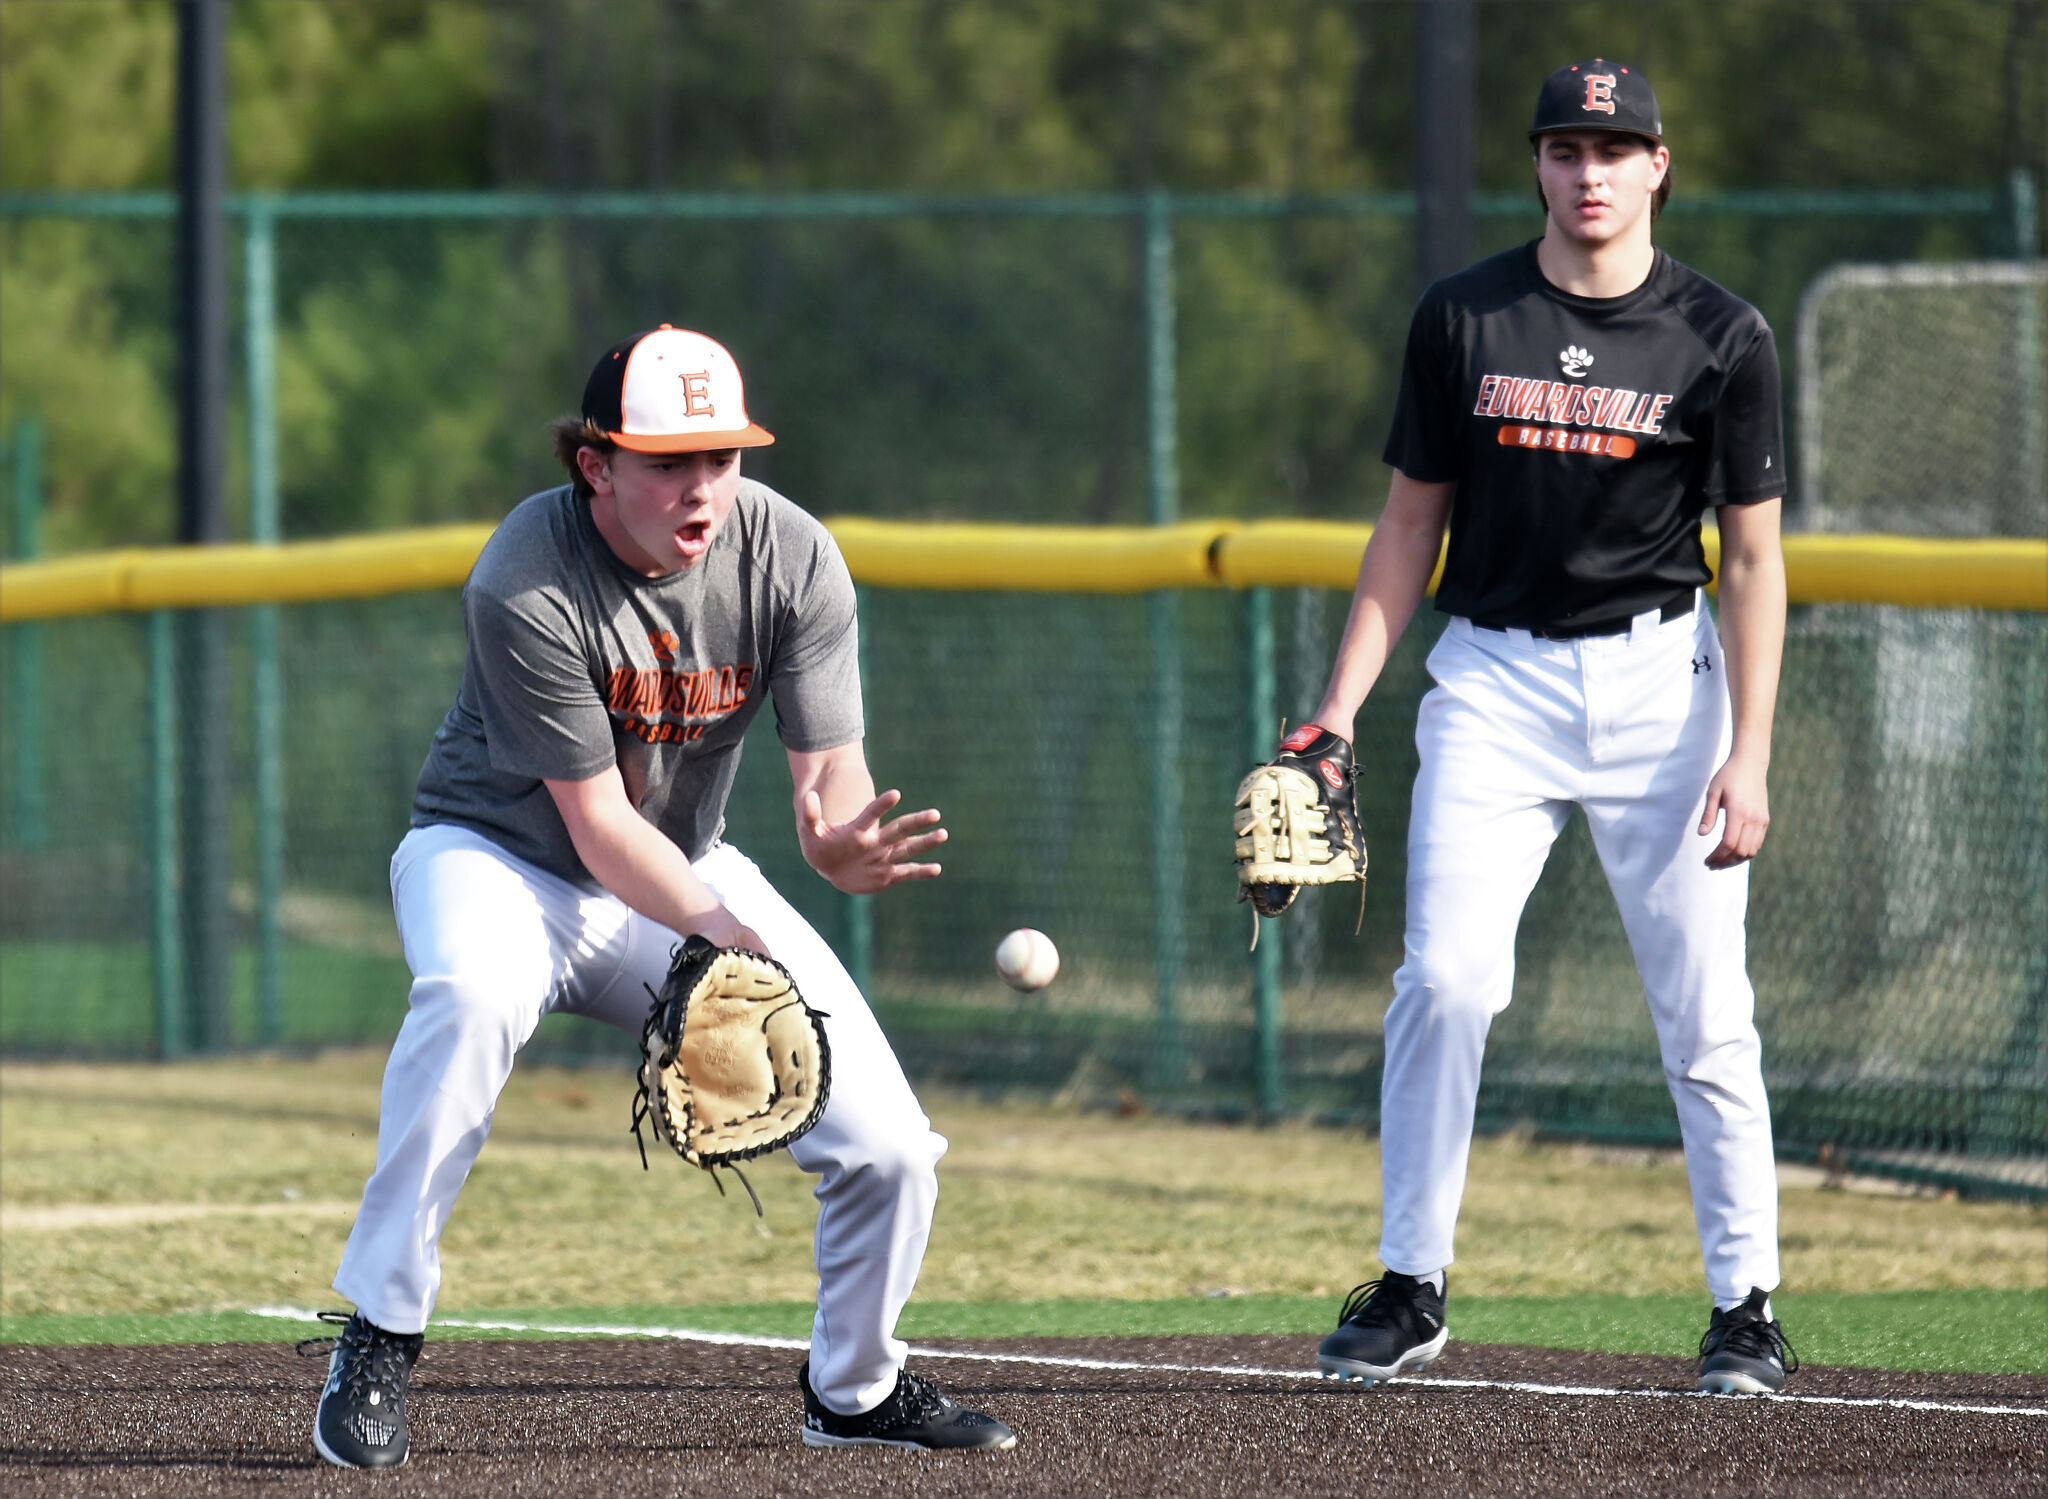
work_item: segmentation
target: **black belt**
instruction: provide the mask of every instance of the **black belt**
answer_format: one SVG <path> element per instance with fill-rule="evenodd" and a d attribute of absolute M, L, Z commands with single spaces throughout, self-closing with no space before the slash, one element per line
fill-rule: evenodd
<path fill-rule="evenodd" d="M 1528 627 L 1475 619 L 1471 623 L 1480 628 L 1499 631 L 1523 629 L 1536 638 L 1561 641 L 1582 638 L 1623 634 L 1630 630 L 1632 621 L 1628 620 L 1585 624 L 1568 623 L 1539 627 Z M 1660 621 L 1669 622 L 1690 613 L 1694 608 L 1696 589 L 1688 587 L 1673 595 L 1660 606 Z"/>

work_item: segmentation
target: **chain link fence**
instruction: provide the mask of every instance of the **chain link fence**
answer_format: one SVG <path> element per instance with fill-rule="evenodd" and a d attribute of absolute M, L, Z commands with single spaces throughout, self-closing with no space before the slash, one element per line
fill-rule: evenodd
<path fill-rule="evenodd" d="M 539 427 L 576 396 L 589 355 L 623 329 L 668 320 L 712 330 L 738 351 L 761 417 L 782 439 L 754 470 L 815 512 L 1099 522 L 1370 511 L 1408 309 L 1409 200 L 1395 194 L 1312 201 L 1150 195 L 1016 201 L 890 198 L 525 200 L 245 200 L 238 504 L 250 532 L 289 537 L 495 514 L 552 479 Z M 1233 904 L 1227 811 L 1233 784 L 1276 725 L 1251 722 L 1261 669 L 1290 718 L 1314 703 L 1345 613 L 1342 595 L 1318 590 L 1111 597 L 865 590 L 862 614 L 876 775 L 946 812 L 953 836 L 942 881 L 863 902 L 837 896 L 799 863 L 779 745 L 757 734 L 732 805 L 731 833 L 856 967 L 916 1077 L 979 1090 L 1213 1112 L 1375 1120 L 1382 1016 L 1400 947 L 1413 718 L 1438 620 L 1418 619 L 1359 723 L 1373 873 L 1360 932 L 1352 892 L 1309 894 L 1281 928 L 1278 1070 L 1262 1074 L 1246 909 Z M 211 684 L 190 679 L 184 624 L 167 616 L 103 617 L 7 627 L 6 825 L 0 851 L 0 1053 L 151 1057 L 204 1048 L 383 1042 L 399 1023 L 406 987 L 384 881 L 422 756 L 462 669 L 457 599 L 433 594 L 213 614 L 224 666 Z M 1793 611 L 1774 769 L 1774 831 L 1753 882 L 1751 963 L 1783 1148 L 1989 1190 L 2048 1193 L 2042 1013 L 2048 998 L 2048 619 L 1826 605 Z M 66 548 L 76 489 L 159 539 L 169 480 L 169 228 L 163 203 L 15 203 L 0 221 L 0 267 L 81 299 L 9 327 L 10 362 L 50 349 L 45 545 Z M 1515 1002 L 1493 1028 L 1483 1120 L 1621 1141 L 1676 1139 L 1638 979 L 1582 823 L 1556 849 L 1522 926 Z M 2015 235 L 2004 195 L 1698 195 L 1675 202 L 1662 242 L 1797 329 L 1800 294 L 1839 259 L 1997 253 Z M 195 893 L 175 872 L 193 716 L 215 720 L 230 816 L 222 829 L 228 957 L 217 993 L 166 984 Z M 993 943 L 1018 924 L 1049 931 L 1066 962 L 1052 990 L 1018 997 L 993 975 Z M 552 1058 L 614 1059 L 623 1043 L 598 1027 L 549 1022 L 534 1045 Z M 1478 203 L 1489 249 L 1534 233 L 1534 207 L 1516 197 Z M 2039 535 L 2016 476 L 1986 523 Z M 1887 527 L 1943 532 L 1943 500 L 1925 499 Z M 1836 378 L 1835 323 L 1823 321 L 1821 371 Z M 1826 513 L 1847 502 L 1830 466 Z"/>
<path fill-rule="evenodd" d="M 1376 1117 L 1381 1021 L 1400 947 L 1413 715 L 1436 620 L 1419 620 L 1359 723 L 1373 869 L 1359 934 L 1351 890 L 1308 894 L 1282 925 L 1280 1096 L 1261 1088 L 1248 917 L 1233 901 L 1227 808 L 1250 750 L 1247 594 L 1202 591 L 1177 598 L 1181 685 L 1176 744 L 1158 741 L 1151 716 L 1155 641 L 1146 598 L 863 591 L 872 756 L 880 780 L 945 811 L 953 835 L 942 880 L 863 901 L 839 896 L 800 864 L 780 747 L 769 730 L 752 736 L 728 831 L 860 971 L 915 1076 L 978 1090 L 1251 1116 L 1264 1108 L 1370 1122 Z M 2037 1190 L 2048 1134 L 2041 1084 L 2047 959 L 2048 618 L 1831 606 L 1795 610 L 1775 763 L 1773 847 L 1754 872 L 1750 950 L 1768 1071 L 1784 1147 L 1977 1184 Z M 180 931 L 156 869 L 178 777 L 149 747 L 175 748 L 180 691 L 166 616 L 97 617 L 37 626 L 50 694 L 38 838 L 17 785 L 0 866 L 0 1044 L 8 1055 L 151 1056 L 196 1047 L 384 1042 L 396 1029 L 407 989 L 383 882 L 425 746 L 460 677 L 463 639 L 456 598 L 438 593 L 282 609 L 284 814 L 276 989 L 263 993 L 250 687 L 256 610 L 229 612 L 232 981 L 218 1021 L 188 994 L 165 1016 L 151 952 Z M 1484 1119 L 1616 1141 L 1675 1138 L 1640 985 L 1583 823 L 1573 821 L 1522 923 L 1515 1002 L 1494 1026 L 1482 1099 Z M 1342 616 L 1341 595 L 1288 589 L 1275 597 L 1284 699 L 1298 716 L 1318 687 L 1295 661 L 1326 661 Z M 1064 951 L 1062 978 L 1040 995 L 1014 995 L 992 972 L 994 942 L 1018 924 L 1048 930 Z M 543 1027 L 537 1053 L 562 1059 L 623 1059 L 626 1043 L 601 1028 L 563 1020 Z M 1175 773 L 1177 861 L 1161 877 L 1154 807 L 1157 777 Z M 0 746 L 12 766 L 33 720 L 8 713 Z M 1974 667 L 1965 678 L 1912 670 L 1961 651 Z"/>

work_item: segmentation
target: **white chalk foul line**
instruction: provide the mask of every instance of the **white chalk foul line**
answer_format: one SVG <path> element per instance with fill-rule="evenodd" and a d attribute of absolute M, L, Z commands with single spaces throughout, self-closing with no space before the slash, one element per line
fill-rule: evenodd
<path fill-rule="evenodd" d="M 798 1350 L 808 1350 L 809 1339 L 718 1332 L 689 1328 L 623 1324 L 563 1323 L 447 1317 L 435 1319 L 432 1327 L 599 1337 L 631 1337 L 694 1342 L 712 1345 Z M 909 1352 L 921 1358 L 1111 1371 L 1208 1374 L 1322 1383 L 1323 1375 L 1313 1370 L 1112 1360 L 1076 1356 L 942 1349 L 912 1345 Z M 1392 1381 L 1405 1386 L 1504 1391 L 1562 1398 L 1632 1398 L 1721 1401 L 1732 1398 L 1699 1391 L 1556 1384 L 1527 1381 L 1425 1376 Z M 1734 1397 L 1772 1403 L 2048 1418 L 2048 1406 L 2037 1407 L 1954 1403 L 1900 1397 L 1896 1398 L 1795 1394 Z M 306 1322 L 317 1322 L 316 1312 L 301 1308 L 274 1306 L 249 1309 L 251 1315 Z"/>

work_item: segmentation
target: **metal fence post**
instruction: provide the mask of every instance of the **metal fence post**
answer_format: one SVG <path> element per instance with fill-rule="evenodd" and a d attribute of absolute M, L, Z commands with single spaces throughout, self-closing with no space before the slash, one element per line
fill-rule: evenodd
<path fill-rule="evenodd" d="M 2013 168 L 2009 174 L 2006 187 L 2007 233 L 2009 240 L 2009 253 L 2013 259 L 2031 259 L 2037 254 L 2038 212 L 2037 185 L 2031 173 L 2022 168 Z"/>
<path fill-rule="evenodd" d="M 227 540 L 225 497 L 227 358 L 226 193 L 227 174 L 227 6 L 223 0 L 185 0 L 177 6 L 176 205 L 176 296 L 178 423 L 177 538 L 182 544 L 212 546 Z M 176 622 L 182 650 L 177 683 L 187 709 L 179 715 L 181 798 L 184 999 L 193 1025 L 187 1039 L 199 1050 L 224 1050 L 230 1042 L 233 980 L 230 835 L 231 784 L 227 665 L 227 617 L 220 607 L 180 609 Z"/>
<path fill-rule="evenodd" d="M 1252 953 L 1258 1105 L 1261 1116 L 1270 1121 L 1285 1111 L 1282 994 L 1282 947 L 1280 923 L 1253 915 L 1261 937 Z M 1246 592 L 1247 697 L 1249 751 L 1253 764 L 1269 759 L 1276 725 L 1273 601 L 1271 588 L 1255 587 Z"/>
<path fill-rule="evenodd" d="M 1186 1074 L 1178 995 L 1183 942 L 1182 857 L 1180 833 L 1182 686 L 1179 597 L 1171 590 L 1157 590 L 1147 597 L 1153 675 L 1152 816 L 1156 1020 L 1154 1083 L 1176 1086 Z M 1147 521 L 1155 526 L 1171 524 L 1179 519 L 1173 209 L 1167 191 L 1154 189 L 1145 199 L 1143 274 L 1147 391 Z"/>
<path fill-rule="evenodd" d="M 284 893 L 283 683 L 280 656 L 280 613 L 276 605 L 258 605 L 251 609 L 251 683 L 255 833 L 256 990 L 259 1044 L 274 1044 L 282 1033 L 283 953 L 280 911 Z M 269 199 L 255 198 L 248 203 L 244 231 L 244 345 L 248 403 L 251 539 L 260 544 L 276 544 L 281 538 L 276 392 L 275 216 Z"/>
<path fill-rule="evenodd" d="M 48 842 L 47 789 L 43 713 L 45 703 L 41 625 L 26 621 L 10 627 L 8 658 L 9 684 L 8 710 L 13 730 L 8 780 L 7 824 L 10 841 L 18 848 L 34 851 Z M 32 560 L 42 553 L 42 426 L 35 417 L 18 418 L 9 444 L 11 553 L 16 560 Z"/>
<path fill-rule="evenodd" d="M 181 905 L 178 886 L 179 867 L 175 619 L 171 611 L 157 610 L 147 616 L 147 691 L 149 739 L 148 878 L 150 893 L 150 944 L 158 1055 L 169 1058 L 183 1050 L 182 999 Z"/>
<path fill-rule="evenodd" d="M 1415 248 L 1418 288 L 1465 267 L 1471 256 L 1478 15 L 1472 0 L 1413 0 L 1414 58 L 1411 115 L 1414 122 Z"/>
<path fill-rule="evenodd" d="M 2048 292 L 2039 279 L 2022 286 L 2016 351 L 2020 393 L 2020 480 L 2022 496 L 2038 496 L 2048 478 L 2048 431 L 2044 431 L 2044 315 Z M 2013 253 L 2018 260 L 2035 257 L 2037 200 L 2034 179 L 2024 170 L 2016 169 L 2010 174 L 2009 183 Z"/>
<path fill-rule="evenodd" d="M 842 897 L 845 927 L 845 965 L 857 988 L 871 1000 L 874 943 L 873 898 L 867 895 L 847 894 Z M 871 632 L 867 627 L 873 606 L 873 590 L 857 586 L 857 667 L 862 687 L 864 713 L 868 686 Z"/>

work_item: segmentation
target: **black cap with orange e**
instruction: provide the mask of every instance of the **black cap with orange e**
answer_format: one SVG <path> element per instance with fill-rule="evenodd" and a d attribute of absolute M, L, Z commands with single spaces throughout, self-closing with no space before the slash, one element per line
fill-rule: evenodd
<path fill-rule="evenodd" d="M 1583 130 L 1611 130 L 1644 136 L 1661 142 L 1663 135 L 1659 106 L 1650 83 L 1641 71 L 1600 58 L 1560 67 L 1547 78 L 1541 91 L 1529 135 L 1532 141 L 1547 132 Z"/>

